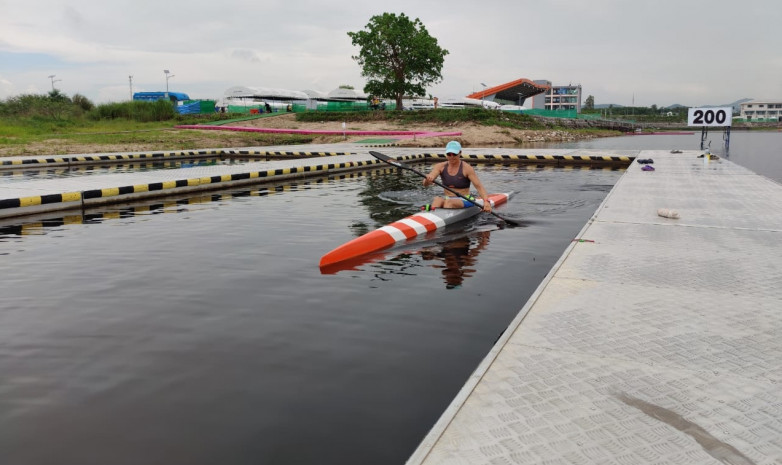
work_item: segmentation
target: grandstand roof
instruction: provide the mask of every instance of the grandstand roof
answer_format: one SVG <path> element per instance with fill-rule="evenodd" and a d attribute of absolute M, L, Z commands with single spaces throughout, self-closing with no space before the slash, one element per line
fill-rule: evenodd
<path fill-rule="evenodd" d="M 488 88 L 478 92 L 468 95 L 467 98 L 482 99 L 492 96 L 496 98 L 512 102 L 518 102 L 520 93 L 522 100 L 549 90 L 549 86 L 535 83 L 530 80 L 522 78 L 511 82 Z"/>

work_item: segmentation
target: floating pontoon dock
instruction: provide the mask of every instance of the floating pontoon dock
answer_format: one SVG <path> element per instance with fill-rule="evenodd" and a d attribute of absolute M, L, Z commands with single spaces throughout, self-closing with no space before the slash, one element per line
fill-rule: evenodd
<path fill-rule="evenodd" d="M 655 171 L 642 171 L 642 164 L 633 163 L 492 349 L 408 461 L 408 465 L 459 464 L 592 464 L 596 465 L 683 464 L 782 464 L 782 186 L 726 160 L 702 160 L 697 152 L 642 151 L 636 159 L 652 159 Z M 676 210 L 678 220 L 657 215 L 660 208 Z"/>

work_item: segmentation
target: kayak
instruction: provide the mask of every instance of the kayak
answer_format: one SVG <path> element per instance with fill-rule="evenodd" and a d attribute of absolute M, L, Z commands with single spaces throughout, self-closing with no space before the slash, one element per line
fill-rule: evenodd
<path fill-rule="evenodd" d="M 466 208 L 441 208 L 430 211 L 422 211 L 367 233 L 344 244 L 334 249 L 323 256 L 320 261 L 321 269 L 374 252 L 390 247 L 400 242 L 410 240 L 422 235 L 433 232 L 448 225 L 462 221 L 477 215 L 483 211 L 478 205 Z M 493 208 L 507 202 L 514 192 L 493 194 L 489 195 L 489 200 Z M 482 205 L 482 199 L 477 199 L 476 203 Z"/>

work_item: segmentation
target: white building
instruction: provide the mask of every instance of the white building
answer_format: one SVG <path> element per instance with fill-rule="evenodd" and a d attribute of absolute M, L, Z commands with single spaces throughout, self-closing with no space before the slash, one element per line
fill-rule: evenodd
<path fill-rule="evenodd" d="M 754 100 L 740 104 L 740 113 L 739 117 L 747 121 L 772 122 L 782 122 L 782 99 L 778 100 Z"/>

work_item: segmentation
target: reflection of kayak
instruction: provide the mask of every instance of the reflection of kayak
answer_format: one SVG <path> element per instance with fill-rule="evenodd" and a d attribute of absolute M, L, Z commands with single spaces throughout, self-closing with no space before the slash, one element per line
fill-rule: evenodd
<path fill-rule="evenodd" d="M 365 234 L 342 245 L 324 255 L 320 261 L 320 268 L 326 267 L 392 246 L 399 242 L 413 239 L 420 235 L 429 233 L 448 225 L 465 220 L 478 214 L 482 211 L 482 207 L 474 206 L 469 208 L 455 209 L 442 208 L 427 212 L 420 212 Z M 514 193 L 490 194 L 489 199 L 493 207 L 504 204 Z M 483 203 L 480 199 L 475 203 Z"/>

